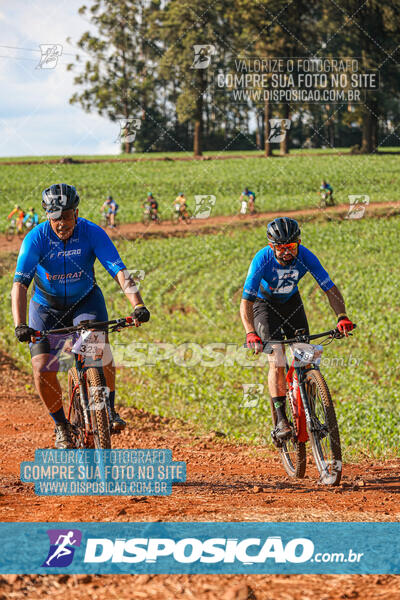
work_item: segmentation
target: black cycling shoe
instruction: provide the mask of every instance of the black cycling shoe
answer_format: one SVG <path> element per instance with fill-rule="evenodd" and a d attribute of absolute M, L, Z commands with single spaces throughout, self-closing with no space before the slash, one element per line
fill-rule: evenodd
<path fill-rule="evenodd" d="M 275 433 L 276 437 L 280 440 L 286 439 L 291 436 L 292 430 L 286 416 L 285 416 L 280 419 L 276 425 L 275 429 Z"/>
<path fill-rule="evenodd" d="M 55 449 L 70 449 L 75 447 L 72 434 L 73 429 L 69 421 L 64 423 L 60 423 L 56 424 L 55 429 L 56 438 L 55 439 Z"/>
<path fill-rule="evenodd" d="M 120 416 L 116 411 L 112 411 L 111 415 L 112 417 L 111 424 L 111 428 L 112 432 L 119 432 L 125 429 L 127 424 L 126 423 Z"/>

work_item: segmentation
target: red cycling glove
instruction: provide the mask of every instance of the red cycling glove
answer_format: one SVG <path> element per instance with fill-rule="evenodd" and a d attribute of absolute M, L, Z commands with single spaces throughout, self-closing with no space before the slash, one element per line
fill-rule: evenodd
<path fill-rule="evenodd" d="M 354 328 L 354 324 L 349 320 L 347 316 L 342 316 L 338 318 L 337 328 L 339 332 L 347 336 L 348 332 L 352 331 Z"/>
<path fill-rule="evenodd" d="M 261 338 L 254 332 L 250 332 L 246 334 L 246 343 L 249 348 L 253 349 L 256 353 L 262 351 L 263 346 Z"/>

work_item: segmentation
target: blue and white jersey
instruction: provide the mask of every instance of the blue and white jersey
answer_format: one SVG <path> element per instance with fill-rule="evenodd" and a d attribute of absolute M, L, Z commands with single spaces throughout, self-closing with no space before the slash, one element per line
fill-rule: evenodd
<path fill-rule="evenodd" d="M 286 302 L 292 295 L 298 291 L 298 282 L 307 272 L 311 273 L 323 291 L 329 290 L 334 284 L 326 270 L 322 266 L 317 257 L 300 243 L 297 256 L 288 267 L 280 265 L 276 259 L 273 250 L 270 246 L 261 249 L 254 257 L 249 268 L 244 286 L 242 298 L 253 301 L 257 298 L 266 299 L 273 299 L 279 302 Z"/>
<path fill-rule="evenodd" d="M 35 290 L 32 299 L 44 306 L 52 306 L 54 301 L 58 304 L 62 303 L 64 307 L 70 307 L 87 295 L 96 284 L 94 269 L 96 257 L 112 277 L 125 267 L 116 248 L 107 234 L 101 227 L 83 218 L 78 218 L 72 236 L 66 241 L 60 240 L 53 231 L 48 221 L 42 223 L 34 228 L 24 239 L 19 253 L 14 280 L 28 286 L 34 278 Z"/>

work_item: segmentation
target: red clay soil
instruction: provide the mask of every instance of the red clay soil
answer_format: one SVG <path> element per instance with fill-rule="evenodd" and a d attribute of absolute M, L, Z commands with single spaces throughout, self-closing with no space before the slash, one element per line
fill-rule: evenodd
<path fill-rule="evenodd" d="M 317 218 L 328 219 L 333 215 L 340 217 L 346 217 L 349 208 L 348 203 L 324 209 L 316 208 L 311 208 L 293 211 L 284 211 L 259 213 L 242 217 L 237 215 L 229 216 L 222 215 L 203 219 L 193 219 L 189 225 L 182 223 L 177 224 L 170 221 L 164 221 L 158 224 L 152 222 L 145 225 L 141 223 L 121 223 L 116 230 L 106 229 L 112 239 L 124 239 L 131 240 L 143 238 L 170 237 L 174 236 L 178 237 L 188 235 L 194 232 L 205 233 L 217 233 L 224 229 L 228 231 L 236 227 L 251 227 L 255 225 L 260 225 L 283 214 L 302 219 L 313 220 Z M 389 201 L 388 202 L 372 203 L 367 208 L 366 216 L 390 216 L 400 213 L 400 201 Z M 4 234 L 0 234 L 0 252 L 9 252 L 19 250 L 21 240 L 17 237 L 8 242 Z"/>
<path fill-rule="evenodd" d="M 269 447 L 230 443 L 215 432 L 199 437 L 193 428 L 176 420 L 155 416 L 134 408 L 121 408 L 121 414 L 129 422 L 128 430 L 116 438 L 114 446 L 124 448 L 171 448 L 174 460 L 187 461 L 187 482 L 174 487 L 170 497 L 94 497 L 89 500 L 84 497 L 40 497 L 35 495 L 32 484 L 21 483 L 19 476 L 20 462 L 34 459 L 34 448 L 50 448 L 53 443 L 52 425 L 44 407 L 31 389 L 32 377 L 18 370 L 13 360 L 0 352 L 0 375 L 3 390 L 0 410 L 0 521 L 79 521 L 83 522 L 110 521 L 130 522 L 145 521 L 399 521 L 400 460 L 377 461 L 367 460 L 357 464 L 344 464 L 343 484 L 337 488 L 325 488 L 318 484 L 315 468 L 309 463 L 309 476 L 302 480 L 292 480 L 287 477 L 275 453 Z M 10 576 L 0 576 L 0 600 L 11 598 L 43 598 L 55 593 L 65 600 L 74 599 L 108 600 L 113 598 L 190 599 L 254 600 L 259 599 L 303 600 L 307 598 L 330 600 L 354 598 L 391 600 L 400 598 L 400 581 L 398 576 L 335 576 L 331 575 L 215 576 L 142 575 L 72 576 Z"/>

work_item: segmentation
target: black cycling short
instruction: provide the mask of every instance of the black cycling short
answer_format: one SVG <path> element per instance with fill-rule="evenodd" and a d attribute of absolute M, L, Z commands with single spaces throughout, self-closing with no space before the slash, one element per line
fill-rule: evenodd
<path fill-rule="evenodd" d="M 277 302 L 272 299 L 264 300 L 257 298 L 253 305 L 253 310 L 255 329 L 263 342 L 270 340 L 281 340 L 294 337 L 296 329 L 305 329 L 305 333 L 309 335 L 309 328 L 302 300 L 299 292 L 295 292 L 285 303 Z"/>

